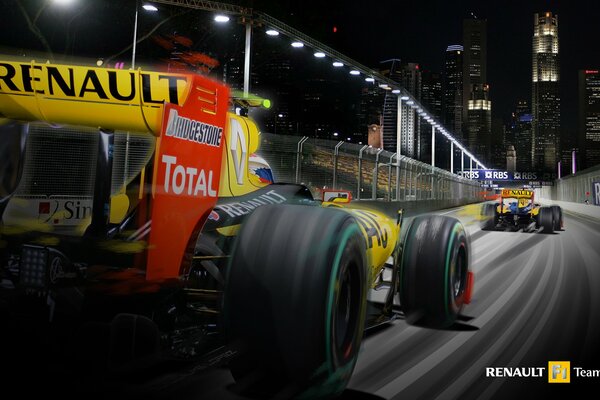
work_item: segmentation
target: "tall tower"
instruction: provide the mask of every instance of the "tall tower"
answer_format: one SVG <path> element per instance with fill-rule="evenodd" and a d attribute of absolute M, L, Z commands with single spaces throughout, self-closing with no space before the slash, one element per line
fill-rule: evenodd
<path fill-rule="evenodd" d="M 463 20 L 463 43 L 464 47 L 463 68 L 463 127 L 464 135 L 470 149 L 485 162 L 489 162 L 491 154 L 491 101 L 489 95 L 489 85 L 487 81 L 487 20 L 474 18 Z"/>
<path fill-rule="evenodd" d="M 458 140 L 462 140 L 463 118 L 463 45 L 449 45 L 446 51 L 444 76 L 443 87 L 443 121 L 444 125 Z"/>
<path fill-rule="evenodd" d="M 380 70 L 383 75 L 399 83 L 419 101 L 421 98 L 421 74 L 419 65 L 415 63 L 402 64 L 399 59 L 392 59 L 380 62 Z M 420 119 L 416 117 L 415 109 L 408 102 L 404 102 L 402 109 L 402 121 L 401 154 L 413 158 L 419 158 L 420 140 L 419 134 L 420 130 Z M 398 96 L 387 90 L 384 99 L 382 120 L 383 120 L 382 134 L 383 138 L 383 149 L 393 152 L 396 151 L 397 112 Z"/>
<path fill-rule="evenodd" d="M 397 115 L 398 103 L 397 96 L 388 91 L 384 97 L 382 119 L 382 128 L 383 148 L 394 153 L 396 150 L 397 126 Z M 380 70 L 383 75 L 397 82 L 401 81 L 401 59 L 390 59 L 380 62 Z M 402 143 L 401 148 L 402 154 L 412 157 L 412 146 L 409 150 L 404 143 Z M 401 138 L 406 142 L 406 137 Z"/>
<path fill-rule="evenodd" d="M 579 143 L 580 158 L 583 162 L 578 169 L 591 167 L 600 164 L 600 71 L 597 69 L 579 70 Z"/>
<path fill-rule="evenodd" d="M 532 68 L 532 164 L 534 169 L 548 171 L 554 171 L 560 158 L 560 106 L 559 83 L 560 79 L 559 64 L 558 17 L 550 12 L 540 14 L 534 14 L 534 28 L 532 54 L 533 53 Z"/>

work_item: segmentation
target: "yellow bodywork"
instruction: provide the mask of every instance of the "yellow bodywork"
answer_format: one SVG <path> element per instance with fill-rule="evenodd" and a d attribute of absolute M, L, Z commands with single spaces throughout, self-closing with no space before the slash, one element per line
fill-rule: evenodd
<path fill-rule="evenodd" d="M 189 75 L 137 70 L 133 71 L 107 68 L 65 65 L 0 61 L 0 118 L 31 121 L 43 121 L 76 125 L 91 126 L 91 121 L 97 126 L 105 128 L 139 132 L 149 132 L 157 136 L 160 130 L 165 102 L 181 105 L 193 89 L 200 91 L 203 88 L 192 88 Z"/>
<path fill-rule="evenodd" d="M 505 214 L 510 212 L 510 208 L 509 204 L 504 201 L 508 199 L 513 199 L 517 201 L 517 207 L 522 208 L 526 207 L 531 204 L 532 208 L 530 212 L 532 216 L 533 215 L 537 215 L 539 212 L 539 206 L 533 205 L 534 191 L 530 190 L 518 189 L 502 189 L 501 195 L 502 203 L 498 204 L 496 208 L 496 212 Z"/>
<path fill-rule="evenodd" d="M 250 118 L 239 116 L 233 113 L 228 113 L 227 118 L 227 134 L 225 137 L 225 144 L 223 147 L 223 154 L 221 172 L 221 176 L 218 197 L 231 197 L 244 195 L 266 186 L 269 184 L 260 181 L 249 169 L 249 157 L 259 149 L 261 139 L 259 130 L 256 124 Z"/>
<path fill-rule="evenodd" d="M 110 129 L 159 135 L 165 102 L 181 105 L 189 95 L 202 95 L 202 87 L 192 87 L 190 75 L 138 70 L 133 71 L 85 66 L 47 64 L 0 60 L 0 119 L 23 120 L 86 126 L 94 126 Z M 258 150 L 261 141 L 259 129 L 251 119 L 228 112 L 218 197 L 241 196 L 265 187 L 269 184 L 261 181 L 248 169 L 250 156 Z M 397 221 L 378 211 L 362 207 L 358 204 L 343 204 L 335 201 L 323 203 L 323 207 L 341 207 L 356 218 L 367 245 L 367 257 L 370 268 L 370 281 L 373 285 L 378 275 L 397 247 L 400 233 L 400 217 Z M 111 197 L 110 223 L 119 223 L 131 208 L 130 199 L 124 189 Z M 37 231 L 49 229 L 48 225 L 32 219 Z M 220 233 L 235 236 L 238 225 Z M 119 249 L 124 252 L 132 251 L 128 249 Z"/>
<path fill-rule="evenodd" d="M 395 221 L 382 212 L 364 207 L 357 203 L 348 203 L 344 204 L 335 202 L 322 202 L 323 207 L 334 207 L 343 209 L 355 217 L 367 244 L 367 261 L 369 268 L 369 281 L 372 287 L 376 284 L 377 278 L 386 263 L 394 254 L 400 239 L 401 223 L 401 218 Z"/>

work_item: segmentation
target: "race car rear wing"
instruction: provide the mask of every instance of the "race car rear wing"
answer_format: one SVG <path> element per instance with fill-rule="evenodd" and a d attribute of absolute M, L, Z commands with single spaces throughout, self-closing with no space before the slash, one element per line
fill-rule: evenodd
<path fill-rule="evenodd" d="M 153 163 L 152 180 L 146 195 L 151 196 L 151 227 L 148 246 L 147 279 L 158 279 L 179 277 L 186 252 L 202 227 L 210 211 L 216 204 L 220 179 L 229 90 L 226 86 L 195 74 L 177 74 L 139 70 L 133 71 L 81 66 L 0 61 L 0 118 L 21 121 L 42 121 L 54 124 L 66 124 L 99 128 L 99 161 L 97 167 L 92 222 L 86 234 L 96 236 L 106 232 L 110 211 L 110 184 L 115 130 L 132 131 L 152 134 L 157 137 Z"/>
<path fill-rule="evenodd" d="M 89 126 L 99 126 L 105 129 L 117 129 L 151 133 L 159 137 L 161 128 L 164 105 L 168 103 L 180 106 L 185 104 L 191 92 L 201 98 L 200 109 L 207 113 L 214 115 L 216 111 L 217 95 L 211 90 L 194 84 L 194 75 L 137 70 L 125 70 L 80 66 L 0 61 L 0 117 L 30 121 L 43 121 L 54 123 Z"/>
<path fill-rule="evenodd" d="M 533 199 L 534 195 L 534 191 L 529 190 L 507 189 L 503 189 L 501 195 L 502 198 L 529 198 Z"/>

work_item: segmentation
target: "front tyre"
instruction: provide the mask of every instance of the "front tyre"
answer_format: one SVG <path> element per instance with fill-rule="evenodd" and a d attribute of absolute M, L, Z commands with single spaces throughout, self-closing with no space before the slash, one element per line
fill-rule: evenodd
<path fill-rule="evenodd" d="M 415 218 L 407 231 L 404 242 L 401 269 L 401 277 L 400 296 L 401 306 L 408 322 L 430 327 L 439 328 L 448 327 L 455 322 L 464 304 L 468 278 L 469 258 L 469 251 L 468 242 L 465 230 L 462 224 L 454 218 L 443 216 L 421 216 Z"/>
<path fill-rule="evenodd" d="M 241 350 L 239 356 L 230 363 L 231 371 L 243 393 L 263 397 L 292 397 L 319 398 L 333 396 L 344 390 L 354 368 L 363 334 L 366 308 L 367 276 L 364 240 L 353 217 L 341 210 L 292 205 L 273 205 L 257 208 L 243 224 L 231 257 L 224 300 L 225 320 L 230 338 Z"/>

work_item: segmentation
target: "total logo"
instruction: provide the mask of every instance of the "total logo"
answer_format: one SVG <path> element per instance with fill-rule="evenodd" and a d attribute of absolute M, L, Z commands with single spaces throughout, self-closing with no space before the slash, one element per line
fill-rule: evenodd
<path fill-rule="evenodd" d="M 217 197 L 217 191 L 213 184 L 213 178 L 214 174 L 212 170 L 207 171 L 193 167 L 187 167 L 177 163 L 177 157 L 164 154 L 162 157 L 162 161 L 165 165 L 164 192 L 167 194 L 171 193 L 177 195 L 185 193 L 190 196 L 199 197 Z"/>

